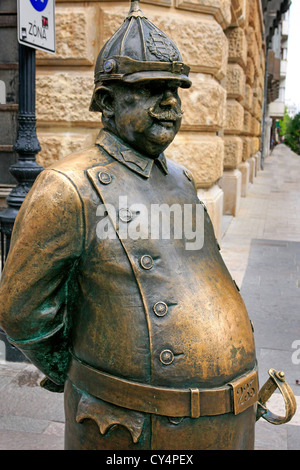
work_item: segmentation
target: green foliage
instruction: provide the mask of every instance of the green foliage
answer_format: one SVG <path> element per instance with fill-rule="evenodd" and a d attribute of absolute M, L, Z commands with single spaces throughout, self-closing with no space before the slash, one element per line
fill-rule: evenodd
<path fill-rule="evenodd" d="M 280 132 L 280 136 L 285 136 L 287 132 L 287 128 L 291 120 L 292 120 L 288 114 L 287 109 L 287 107 L 285 107 L 285 109 L 284 116 L 282 120 L 279 120 Z"/>
<path fill-rule="evenodd" d="M 296 153 L 300 156 L 300 113 L 298 113 L 292 120 L 290 117 L 286 127 L 285 138 L 284 143 L 288 146 Z"/>

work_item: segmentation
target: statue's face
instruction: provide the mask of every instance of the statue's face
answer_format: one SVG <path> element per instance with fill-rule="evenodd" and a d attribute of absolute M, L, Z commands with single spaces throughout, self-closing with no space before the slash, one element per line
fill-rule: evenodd
<path fill-rule="evenodd" d="M 127 84 L 114 87 L 114 131 L 126 142 L 139 151 L 152 157 L 158 156 L 172 142 L 180 127 L 182 118 L 181 101 L 178 95 L 178 88 L 180 83 L 176 81 L 158 80 L 153 80 L 137 85 Z"/>

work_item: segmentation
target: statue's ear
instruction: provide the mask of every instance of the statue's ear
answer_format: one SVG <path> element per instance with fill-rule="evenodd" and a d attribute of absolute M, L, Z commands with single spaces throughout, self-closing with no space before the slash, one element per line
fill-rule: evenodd
<path fill-rule="evenodd" d="M 102 86 L 97 90 L 96 95 L 96 101 L 98 106 L 103 114 L 104 117 L 109 118 L 113 117 L 114 115 L 114 95 L 112 91 L 109 87 Z"/>

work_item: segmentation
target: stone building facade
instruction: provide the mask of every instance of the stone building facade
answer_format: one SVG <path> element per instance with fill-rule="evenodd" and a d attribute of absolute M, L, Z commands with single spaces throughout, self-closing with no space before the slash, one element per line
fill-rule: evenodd
<path fill-rule="evenodd" d="M 181 130 L 166 152 L 166 156 L 183 164 L 193 172 L 200 199 L 205 203 L 213 221 L 217 238 L 221 239 L 221 223 L 223 213 L 237 215 L 241 198 L 247 196 L 248 189 L 259 169 L 264 95 L 266 46 L 265 42 L 263 6 L 266 0 L 140 0 L 143 13 L 177 43 L 185 62 L 190 66 L 193 85 L 189 90 L 180 90 L 184 113 Z M 79 150 L 93 143 L 101 126 L 101 114 L 88 112 L 93 88 L 94 64 L 99 51 L 106 41 L 122 23 L 129 9 L 129 0 L 117 1 L 104 1 L 56 0 L 56 38 L 57 50 L 55 55 L 37 51 L 36 106 L 38 136 L 42 149 L 37 156 L 38 163 L 44 167 L 72 152 Z"/>
<path fill-rule="evenodd" d="M 278 127 L 277 128 L 278 121 L 284 117 L 285 109 L 286 105 L 285 94 L 286 83 L 287 65 L 288 35 L 289 33 L 289 10 L 282 17 L 273 35 L 269 50 L 269 61 L 268 70 L 273 66 L 272 84 L 268 87 L 266 112 L 265 121 L 264 144 L 262 150 L 264 158 L 268 156 L 275 145 L 280 141 L 280 137 Z M 276 61 L 277 63 L 277 76 L 274 76 L 274 70 Z M 273 59 L 273 65 L 271 62 Z"/>

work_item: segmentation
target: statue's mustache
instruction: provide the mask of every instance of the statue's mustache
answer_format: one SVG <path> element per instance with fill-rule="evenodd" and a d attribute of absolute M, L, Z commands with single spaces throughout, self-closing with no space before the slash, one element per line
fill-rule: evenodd
<path fill-rule="evenodd" d="M 182 118 L 183 114 L 182 110 L 177 111 L 173 109 L 160 111 L 155 112 L 153 107 L 149 108 L 148 112 L 151 117 L 161 121 L 176 121 Z"/>

